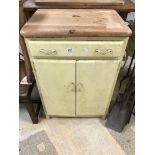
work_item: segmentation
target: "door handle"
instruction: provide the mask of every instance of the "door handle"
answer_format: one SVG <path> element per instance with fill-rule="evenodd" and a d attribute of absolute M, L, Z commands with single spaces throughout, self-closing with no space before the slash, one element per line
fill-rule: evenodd
<path fill-rule="evenodd" d="M 47 55 L 57 55 L 57 51 L 55 50 L 50 50 L 40 49 L 39 52 L 42 53 L 46 54 Z"/>
<path fill-rule="evenodd" d="M 80 82 L 78 82 L 76 87 L 76 91 L 79 92 L 83 91 L 81 90 L 84 89 L 84 87 L 82 83 Z"/>
<path fill-rule="evenodd" d="M 95 53 L 102 55 L 111 54 L 113 54 L 113 50 L 111 49 L 105 49 L 107 50 L 101 49 L 97 49 L 96 48 Z"/>
<path fill-rule="evenodd" d="M 67 90 L 68 90 L 72 92 L 75 92 L 75 84 L 76 83 L 72 82 L 68 85 Z"/>

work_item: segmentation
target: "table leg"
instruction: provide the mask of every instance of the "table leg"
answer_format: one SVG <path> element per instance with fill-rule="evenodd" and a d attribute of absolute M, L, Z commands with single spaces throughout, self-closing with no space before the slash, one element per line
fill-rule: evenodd
<path fill-rule="evenodd" d="M 38 122 L 38 118 L 35 112 L 34 106 L 33 105 L 30 99 L 28 99 L 24 101 L 26 107 L 31 119 L 34 124 L 37 124 Z"/>

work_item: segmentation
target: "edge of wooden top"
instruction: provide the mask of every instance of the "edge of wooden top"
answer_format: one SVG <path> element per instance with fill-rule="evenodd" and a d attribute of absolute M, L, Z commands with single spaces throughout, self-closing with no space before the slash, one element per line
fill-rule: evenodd
<path fill-rule="evenodd" d="M 75 32 L 70 31 L 73 29 L 68 29 L 68 31 L 67 31 L 63 29 L 62 28 L 60 32 L 60 28 L 56 27 L 53 26 L 52 30 L 49 31 L 49 27 L 47 26 L 43 28 L 45 29 L 39 29 L 37 26 L 37 32 L 35 25 L 29 25 L 29 21 L 34 17 L 37 12 L 42 11 L 47 11 L 51 10 L 52 11 L 56 11 L 60 9 L 38 9 L 32 16 L 25 25 L 24 25 L 20 31 L 20 33 L 23 37 L 28 38 L 58 38 L 58 37 L 62 38 L 71 37 L 126 37 L 131 36 L 132 32 L 128 26 L 124 22 L 122 31 L 118 31 L 120 32 L 110 30 L 105 31 L 101 31 L 96 29 L 95 31 L 91 30 L 91 31 L 85 27 L 86 28 L 78 27 L 78 30 L 73 31 Z M 123 23 L 123 19 L 120 16 L 115 10 L 107 9 L 93 9 L 91 10 L 95 11 L 99 10 L 98 11 L 102 10 L 103 11 L 109 11 L 114 12 L 117 16 L 121 23 Z M 81 10 L 86 11 L 91 9 L 78 9 L 79 12 Z M 66 9 L 61 9 L 61 11 L 65 10 L 66 12 Z M 70 10 L 74 10 L 75 12 L 75 9 L 67 9 Z M 80 30 L 84 30 L 84 34 L 83 31 Z M 96 32 L 98 31 L 99 33 Z M 43 30 L 43 34 L 42 32 Z"/>

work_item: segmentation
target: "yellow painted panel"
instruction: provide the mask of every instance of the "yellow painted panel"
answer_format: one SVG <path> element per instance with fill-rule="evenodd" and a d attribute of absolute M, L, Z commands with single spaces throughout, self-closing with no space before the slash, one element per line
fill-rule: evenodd
<path fill-rule="evenodd" d="M 76 115 L 84 116 L 101 115 L 105 115 L 107 109 L 109 105 L 109 98 L 113 90 L 113 86 L 115 82 L 116 77 L 119 66 L 119 60 L 78 60 L 76 66 Z"/>
<path fill-rule="evenodd" d="M 31 55 L 35 57 L 51 58 L 58 57 L 83 57 L 81 56 L 90 57 L 120 57 L 122 52 L 124 41 L 125 40 L 115 41 L 56 41 L 38 40 L 35 41 L 31 40 L 27 40 L 28 45 L 30 49 Z"/>
<path fill-rule="evenodd" d="M 34 59 L 33 61 L 38 83 L 40 89 L 42 99 L 44 103 L 45 108 L 47 112 L 47 115 L 64 116 L 75 116 L 75 61 L 73 60 L 49 60 L 37 59 L 39 60 Z"/>

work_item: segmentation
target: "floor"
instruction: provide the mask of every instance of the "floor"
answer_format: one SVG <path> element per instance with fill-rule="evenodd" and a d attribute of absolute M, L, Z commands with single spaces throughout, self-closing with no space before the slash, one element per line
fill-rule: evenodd
<path fill-rule="evenodd" d="M 134 117 L 133 115 L 130 122 L 131 123 L 127 125 L 122 133 L 118 133 L 109 129 L 104 126 L 105 122 L 106 121 L 99 118 L 52 118 L 48 120 L 41 116 L 39 124 L 33 125 L 27 112 L 24 105 L 22 104 L 20 105 L 19 136 L 20 141 L 33 134 L 42 130 L 44 130 L 53 144 L 56 148 L 58 155 L 134 155 L 134 132 L 135 134 L 134 125 Z"/>

